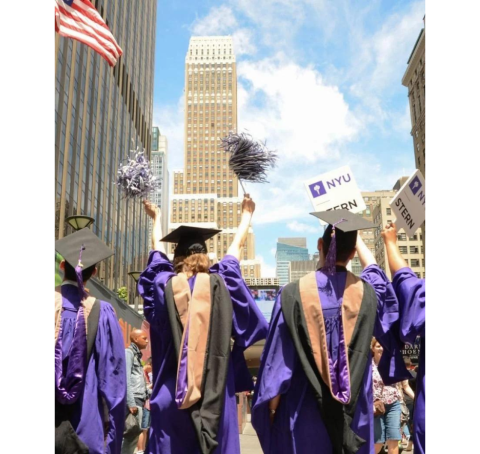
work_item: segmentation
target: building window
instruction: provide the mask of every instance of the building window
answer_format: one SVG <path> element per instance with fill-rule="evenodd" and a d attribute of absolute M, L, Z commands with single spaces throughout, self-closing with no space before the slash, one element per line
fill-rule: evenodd
<path fill-rule="evenodd" d="M 411 266 L 414 267 L 419 267 L 420 265 L 420 260 L 418 259 L 411 259 Z"/>
<path fill-rule="evenodd" d="M 407 254 L 407 246 L 399 246 L 399 250 L 401 254 Z"/>
<path fill-rule="evenodd" d="M 391 215 L 391 208 L 387 208 L 386 210 L 386 214 L 389 215 Z"/>

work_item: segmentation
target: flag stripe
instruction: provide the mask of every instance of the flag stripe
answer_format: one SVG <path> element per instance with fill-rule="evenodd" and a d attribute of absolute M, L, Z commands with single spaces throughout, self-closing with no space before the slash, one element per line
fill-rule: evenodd
<path fill-rule="evenodd" d="M 109 29 L 99 12 L 94 8 L 93 9 L 88 7 L 80 0 L 74 0 L 71 7 L 65 5 L 66 8 L 72 8 L 77 10 L 86 17 L 108 31 L 109 33 Z M 59 0 L 63 2 L 63 0 Z"/>
<path fill-rule="evenodd" d="M 89 46 L 107 60 L 110 65 L 112 66 L 116 63 L 116 59 L 109 53 L 104 51 L 104 49 L 94 40 L 81 33 L 79 33 L 74 30 L 67 28 L 62 28 L 59 34 L 66 37 L 75 39 Z"/>
<path fill-rule="evenodd" d="M 109 51 L 114 58 L 118 59 L 120 55 L 114 45 L 109 41 L 98 34 L 96 34 L 92 28 L 74 19 L 67 13 L 62 15 L 60 19 L 60 23 L 65 27 L 74 30 L 80 34 L 84 33 L 87 36 L 97 41 L 99 45 L 104 47 L 105 51 Z"/>
<path fill-rule="evenodd" d="M 117 51 L 121 51 L 113 36 L 104 22 L 99 25 L 97 21 L 93 20 L 83 13 L 83 10 L 78 10 L 78 4 L 82 4 L 79 0 L 75 0 L 73 4 L 74 8 L 67 6 L 69 5 L 64 4 L 62 0 L 60 0 L 65 6 L 59 5 L 61 12 L 68 14 L 73 20 L 77 20 L 83 23 L 87 26 L 92 27 L 98 34 L 111 42 L 115 47 Z"/>
<path fill-rule="evenodd" d="M 102 17 L 94 7 L 89 0 L 74 0 L 70 6 L 66 4 L 63 0 L 55 0 L 55 31 L 63 36 L 75 39 L 89 46 L 106 59 L 110 66 L 114 66 L 123 53 Z"/>

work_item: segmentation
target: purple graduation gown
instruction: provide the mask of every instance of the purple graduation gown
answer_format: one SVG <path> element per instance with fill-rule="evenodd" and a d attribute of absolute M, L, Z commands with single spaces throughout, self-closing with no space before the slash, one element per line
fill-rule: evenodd
<path fill-rule="evenodd" d="M 274 305 L 268 337 L 262 356 L 260 369 L 254 396 L 254 402 L 252 412 L 252 423 L 256 431 L 265 454 L 331 454 L 333 450 L 329 436 L 321 416 L 315 396 L 302 367 L 281 310 L 281 290 Z M 346 272 L 338 272 L 333 276 L 328 276 L 317 270 L 316 278 L 324 316 L 327 341 L 330 356 L 334 362 L 339 358 L 340 312 L 346 280 Z M 360 449 L 357 454 L 369 454 L 374 452 L 373 419 L 373 393 L 371 359 L 370 353 L 367 363 L 352 425 L 352 429 L 367 442 Z M 377 265 L 365 269 L 361 277 L 372 285 L 377 296 L 378 306 L 374 334 L 381 332 L 381 315 L 386 307 L 398 311 L 398 305 L 391 285 L 385 285 L 386 277 L 384 273 Z M 270 424 L 268 402 L 280 394 L 280 402 L 275 414 L 273 425 Z"/>
<path fill-rule="evenodd" d="M 148 451 L 151 454 L 173 453 L 178 454 L 200 454 L 199 445 L 189 411 L 178 409 L 175 397 L 178 359 L 175 354 L 165 299 L 165 289 L 168 282 L 174 275 L 173 266 L 166 255 L 158 251 L 151 251 L 147 267 L 141 275 L 138 285 L 139 292 L 144 300 L 144 312 L 150 326 L 154 388 L 150 399 L 151 423 Z M 252 380 L 243 356 L 243 350 L 267 336 L 268 323 L 260 311 L 242 277 L 239 262 L 234 256 L 226 255 L 221 261 L 210 269 L 210 273 L 218 273 L 223 279 L 230 294 L 233 306 L 232 335 L 235 342 L 230 357 L 222 418 L 217 438 L 219 445 L 214 454 L 240 454 L 236 398 L 234 393 L 253 389 Z M 189 282 L 192 290 L 195 278 L 190 278 Z"/>
<path fill-rule="evenodd" d="M 91 454 L 120 454 L 123 435 L 125 416 L 126 380 L 124 342 L 121 330 L 116 316 L 112 306 L 108 303 L 101 301 L 98 329 L 95 341 L 94 349 L 87 368 L 83 394 L 79 396 L 80 405 L 71 420 L 72 425 L 79 437 L 89 448 Z M 74 335 L 77 316 L 80 305 L 80 298 L 77 285 L 65 284 L 61 288 L 63 309 L 61 320 L 61 327 L 62 357 L 65 365 L 68 361 Z M 106 447 L 103 425 L 103 402 L 105 402 L 109 416 L 109 428 L 106 437 Z"/>
<path fill-rule="evenodd" d="M 416 389 L 414 419 L 413 423 L 414 427 L 414 431 L 413 438 L 416 454 L 425 454 L 425 279 L 418 278 L 414 272 L 409 268 L 403 268 L 395 273 L 392 283 L 399 301 L 400 309 L 400 338 L 403 343 L 408 343 L 413 345 L 416 337 L 420 335 L 421 341 L 420 353 L 416 385 Z"/>

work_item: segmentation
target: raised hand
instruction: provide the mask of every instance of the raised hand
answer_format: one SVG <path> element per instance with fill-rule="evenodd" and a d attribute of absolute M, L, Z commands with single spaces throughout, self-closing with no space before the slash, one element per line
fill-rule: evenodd
<path fill-rule="evenodd" d="M 147 200 L 143 200 L 143 204 L 146 212 L 148 216 L 154 219 L 161 216 L 161 212 L 159 207 L 153 203 Z"/>
<path fill-rule="evenodd" d="M 249 194 L 245 194 L 242 203 L 242 213 L 248 213 L 253 214 L 253 213 L 255 210 L 255 202 L 250 198 Z"/>
<path fill-rule="evenodd" d="M 394 223 L 390 223 L 385 226 L 385 228 L 381 231 L 381 235 L 385 243 L 391 243 L 396 244 L 397 238 L 397 229 L 395 224 Z"/>

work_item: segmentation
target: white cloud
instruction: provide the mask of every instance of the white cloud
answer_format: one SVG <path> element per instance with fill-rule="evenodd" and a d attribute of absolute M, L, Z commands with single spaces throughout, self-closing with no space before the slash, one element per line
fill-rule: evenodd
<path fill-rule="evenodd" d="M 303 232 L 316 233 L 320 232 L 318 227 L 316 228 L 310 225 L 303 223 L 301 223 L 295 220 L 287 224 L 287 227 L 291 230 L 297 232 Z"/>
<path fill-rule="evenodd" d="M 169 171 L 183 168 L 184 133 L 184 96 L 182 95 L 176 105 L 155 105 L 153 113 L 153 126 L 159 127 L 161 134 L 167 136 L 168 146 L 168 167 Z M 170 178 L 170 190 L 173 185 L 173 175 Z"/>
<path fill-rule="evenodd" d="M 220 5 L 222 6 L 212 8 L 207 16 L 195 20 L 191 27 L 192 35 L 205 36 L 214 35 L 227 33 L 233 28 L 237 26 L 237 21 L 231 8 L 225 5 Z"/>
<path fill-rule="evenodd" d="M 377 116 L 381 116 L 383 120 L 388 115 L 385 110 L 392 95 L 402 90 L 401 79 L 407 67 L 407 61 L 420 31 L 423 27 L 423 18 L 425 11 L 425 6 L 423 0 L 410 4 L 407 10 L 391 14 L 383 23 L 382 27 L 373 33 L 365 32 L 361 21 L 350 30 L 351 38 L 350 42 L 352 59 L 347 78 L 352 82 L 350 88 L 351 94 L 359 98 L 366 107 Z"/>
<path fill-rule="evenodd" d="M 361 154 L 349 154 L 344 157 L 345 162 L 349 164 L 355 177 L 358 186 L 361 191 L 391 190 L 398 179 L 403 176 L 408 176 L 412 174 L 414 170 L 413 149 L 411 154 L 397 154 L 391 157 L 391 163 L 387 166 L 382 165 L 377 156 L 373 153 L 365 152 Z"/>
<path fill-rule="evenodd" d="M 254 224 L 262 224 L 279 223 L 303 218 L 311 207 L 300 180 L 290 180 L 287 186 L 285 183 L 286 179 L 283 172 L 271 172 L 270 179 L 271 183 L 260 188 L 257 184 L 253 189 L 249 184 L 249 190 L 256 203 L 257 207 L 254 220 Z"/>
<path fill-rule="evenodd" d="M 238 22 L 233 11 L 229 6 L 223 5 L 211 8 L 207 16 L 203 18 L 197 18 L 190 28 L 193 35 L 204 36 L 226 35 L 231 34 L 234 45 L 234 51 L 236 56 L 247 54 L 251 55 L 255 54 L 257 50 L 255 44 L 252 30 L 247 28 L 239 28 Z"/>
<path fill-rule="evenodd" d="M 404 137 L 410 137 L 410 133 L 412 128 L 411 116 L 409 103 L 407 100 L 404 111 L 395 115 L 392 122 L 392 126 Z"/>
<path fill-rule="evenodd" d="M 241 28 L 234 31 L 232 35 L 233 42 L 234 46 L 234 51 L 236 56 L 247 54 L 248 55 L 252 55 L 256 53 L 257 49 L 254 43 L 253 44 L 254 35 L 252 31 L 246 28 Z"/>
<path fill-rule="evenodd" d="M 293 43 L 295 36 L 309 20 L 313 20 L 320 31 L 331 36 L 335 22 L 334 11 L 335 13 L 335 3 L 322 0 L 229 0 L 238 17 L 245 17 L 253 26 L 259 30 L 259 39 L 262 44 L 275 50 L 283 49 L 293 53 L 297 51 Z"/>
<path fill-rule="evenodd" d="M 239 130 L 246 129 L 259 139 L 267 139 L 267 145 L 278 150 L 281 159 L 299 159 L 312 162 L 337 153 L 339 146 L 354 139 L 360 130 L 361 124 L 351 111 L 338 87 L 326 84 L 321 74 L 312 67 L 303 67 L 285 58 L 281 53 L 274 58 L 269 58 L 256 62 L 248 62 L 242 61 L 238 63 L 238 73 L 240 80 L 238 93 L 239 109 Z"/>

